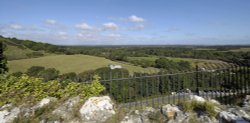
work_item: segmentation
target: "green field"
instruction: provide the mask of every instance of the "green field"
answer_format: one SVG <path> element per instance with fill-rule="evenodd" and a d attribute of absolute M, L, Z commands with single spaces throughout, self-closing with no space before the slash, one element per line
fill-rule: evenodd
<path fill-rule="evenodd" d="M 9 72 L 11 73 L 21 71 L 19 72 L 24 72 L 29 68 L 32 66 L 43 66 L 47 68 L 54 68 L 58 69 L 61 73 L 75 72 L 78 73 L 83 72 L 89 70 L 95 70 L 95 69 L 108 66 L 108 64 L 113 64 L 120 65 L 124 68 L 129 70 L 130 73 L 136 72 L 140 72 L 151 73 L 158 72 L 159 70 L 155 68 L 144 68 L 127 64 L 115 62 L 101 57 L 90 56 L 86 55 L 53 55 L 51 56 L 47 56 L 38 58 L 34 58 L 17 60 L 8 61 Z"/>
<path fill-rule="evenodd" d="M 207 64 L 211 65 L 209 66 L 214 66 L 220 63 L 221 65 L 221 63 L 225 63 L 225 62 L 217 60 L 213 60 L 201 59 L 185 58 L 168 57 L 167 57 L 165 57 L 176 62 L 182 61 L 181 60 L 190 62 L 193 68 L 194 67 L 195 67 L 196 64 L 200 66 L 205 66 Z M 128 57 L 129 62 L 130 61 L 137 60 L 146 60 L 152 62 L 153 62 L 160 57 L 155 56 L 151 56 L 149 57 Z"/>

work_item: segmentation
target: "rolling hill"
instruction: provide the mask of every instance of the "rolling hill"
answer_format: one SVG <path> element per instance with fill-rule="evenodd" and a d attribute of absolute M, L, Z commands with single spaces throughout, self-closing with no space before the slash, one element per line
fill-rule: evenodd
<path fill-rule="evenodd" d="M 22 40 L 14 38 L 8 38 L 2 37 L 0 34 L 0 42 L 3 43 L 4 54 L 7 58 L 7 60 L 14 60 L 31 58 L 35 58 L 50 55 L 55 53 L 59 48 L 59 46 L 57 46 L 45 43 L 37 42 L 26 40 Z"/>

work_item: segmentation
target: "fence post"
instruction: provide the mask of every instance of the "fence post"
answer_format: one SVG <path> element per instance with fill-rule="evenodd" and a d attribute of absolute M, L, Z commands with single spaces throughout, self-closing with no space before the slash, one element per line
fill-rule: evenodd
<path fill-rule="evenodd" d="M 197 64 L 196 66 L 196 90 L 198 97 L 199 95 L 199 69 Z"/>

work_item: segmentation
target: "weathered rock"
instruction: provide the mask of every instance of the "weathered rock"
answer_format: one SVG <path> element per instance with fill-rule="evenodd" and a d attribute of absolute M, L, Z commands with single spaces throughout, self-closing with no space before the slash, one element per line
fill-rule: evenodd
<path fill-rule="evenodd" d="M 74 110 L 75 106 L 80 102 L 80 98 L 78 95 L 77 97 L 71 98 L 64 103 L 53 111 L 52 114 L 56 115 L 64 119 L 68 119 L 72 118 L 72 117 Z"/>
<path fill-rule="evenodd" d="M 250 108 L 250 95 L 246 95 L 246 97 L 242 102 L 242 106 L 248 108 Z"/>
<path fill-rule="evenodd" d="M 166 104 L 168 105 L 162 106 L 162 113 L 169 119 L 174 119 L 176 116 L 178 111 L 179 113 L 180 111 L 178 107 L 174 105 Z"/>
<path fill-rule="evenodd" d="M 6 121 L 8 114 L 9 116 L 10 112 L 6 110 L 2 110 L 4 111 L 0 111 L 0 122 L 2 123 L 6 123 L 7 119 Z"/>
<path fill-rule="evenodd" d="M 223 112 L 220 112 L 219 117 L 219 122 L 224 123 L 248 123 L 248 121 L 247 121 L 240 116 L 238 116 L 230 112 L 225 111 L 221 111 Z"/>
<path fill-rule="evenodd" d="M 177 106 L 168 104 L 162 107 L 162 114 L 167 117 L 167 121 L 170 123 L 180 123 L 184 121 L 187 117 L 188 115 L 181 111 Z"/>
<path fill-rule="evenodd" d="M 203 103 L 206 101 L 204 98 L 196 95 L 191 95 L 189 96 L 190 100 L 191 100 Z"/>
<path fill-rule="evenodd" d="M 122 119 L 121 123 L 144 123 L 142 120 L 140 115 L 135 115 L 137 114 L 133 115 L 125 116 L 123 120 Z"/>
<path fill-rule="evenodd" d="M 0 123 L 10 123 L 16 118 L 17 118 L 20 112 L 20 108 L 14 107 L 16 108 L 14 108 L 11 110 L 10 111 L 6 110 L 0 111 Z"/>
<path fill-rule="evenodd" d="M 235 108 L 231 108 L 227 110 L 234 114 L 241 117 L 246 120 L 250 120 L 250 115 L 249 117 L 250 114 L 247 114 L 244 110 Z"/>
<path fill-rule="evenodd" d="M 80 110 L 80 114 L 83 121 L 88 122 L 92 121 L 101 122 L 105 121 L 108 118 L 115 114 L 115 112 L 113 108 L 113 104 L 110 98 L 111 97 L 105 96 L 101 97 L 92 97 L 87 100 L 81 108 Z"/>
<path fill-rule="evenodd" d="M 141 119 L 143 123 L 150 123 L 154 121 L 154 119 L 156 119 L 160 116 L 158 115 L 162 115 L 160 112 L 160 110 L 157 110 L 151 107 L 146 107 L 146 108 L 141 114 Z"/>
<path fill-rule="evenodd" d="M 33 107 L 35 109 L 37 108 L 41 108 L 47 105 L 52 102 L 56 102 L 57 100 L 57 98 L 52 97 L 48 97 L 43 99 L 38 103 L 38 104 Z"/>
<path fill-rule="evenodd" d="M 213 117 L 211 118 L 207 116 L 202 115 L 204 116 L 201 116 L 197 119 L 202 123 L 217 123 L 220 122 Z"/>

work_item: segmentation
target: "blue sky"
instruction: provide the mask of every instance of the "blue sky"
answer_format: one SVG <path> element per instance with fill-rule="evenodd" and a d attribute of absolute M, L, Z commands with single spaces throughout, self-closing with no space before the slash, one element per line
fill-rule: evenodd
<path fill-rule="evenodd" d="M 8 37 L 14 37 L 56 44 L 71 45 L 83 44 L 90 45 L 103 44 L 107 45 L 138 44 L 206 44 L 210 45 L 223 44 L 250 44 L 250 0 L 0 0 L 0 35 Z"/>

